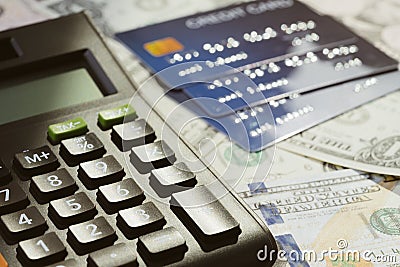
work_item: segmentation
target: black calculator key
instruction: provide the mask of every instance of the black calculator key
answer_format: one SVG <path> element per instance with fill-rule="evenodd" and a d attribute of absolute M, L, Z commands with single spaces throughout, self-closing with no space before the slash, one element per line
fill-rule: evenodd
<path fill-rule="evenodd" d="M 73 259 L 69 259 L 64 261 L 63 261 L 53 264 L 46 266 L 47 267 L 79 267 L 79 265 L 77 261 Z"/>
<path fill-rule="evenodd" d="M 0 217 L 1 223 L 2 232 L 4 233 L 4 236 L 8 243 L 12 243 L 42 235 L 46 230 L 48 228 L 45 220 L 40 213 L 36 207 L 30 207 L 23 210 L 15 212 L 10 214 L 4 215 Z"/>
<path fill-rule="evenodd" d="M 36 175 L 52 171 L 58 168 L 59 164 L 58 160 L 55 155 L 47 145 L 42 147 L 30 150 L 19 153 L 14 156 L 14 160 L 16 164 L 20 169 L 21 173 L 31 175 Z"/>
<path fill-rule="evenodd" d="M 110 267 L 131 266 L 137 266 L 137 259 L 136 252 L 130 249 L 125 243 L 120 243 L 115 245 L 93 252 L 89 255 L 88 260 L 89 266 L 98 267 Z"/>
<path fill-rule="evenodd" d="M 140 173 L 149 173 L 152 169 L 159 168 L 171 165 L 176 160 L 174 152 L 163 140 L 141 146 L 133 147 L 132 149 L 131 158 L 131 162 Z"/>
<path fill-rule="evenodd" d="M 106 152 L 102 143 L 94 133 L 88 133 L 88 134 L 61 141 L 60 153 L 69 165 L 75 165 L 81 162 L 92 160 L 103 156 Z"/>
<path fill-rule="evenodd" d="M 114 228 L 108 223 L 104 217 L 99 217 L 92 220 L 82 223 L 75 225 L 70 226 L 67 235 L 67 239 L 71 246 L 78 255 L 83 255 L 102 248 L 112 245 L 116 241 L 117 237 Z"/>
<path fill-rule="evenodd" d="M 15 183 L 10 183 L 10 184 L 0 187 L 0 215 L 3 214 L 9 213 L 22 209 L 28 206 L 29 205 L 29 201 L 26 193 Z"/>
<path fill-rule="evenodd" d="M 74 179 L 68 172 L 66 169 L 60 169 L 53 172 L 33 177 L 30 186 L 30 190 L 38 202 L 42 204 L 50 201 L 56 199 L 62 198 L 73 194 L 78 188 Z"/>
<path fill-rule="evenodd" d="M 173 227 L 168 227 L 145 235 L 138 238 L 138 251 L 141 255 L 144 260 L 150 265 L 152 263 L 158 263 L 167 264 L 183 259 L 184 255 L 187 250 L 186 242 L 182 235 Z"/>
<path fill-rule="evenodd" d="M 225 208 L 205 186 L 200 186 L 192 189 L 172 194 L 171 201 L 171 207 L 185 225 L 200 242 L 200 245 L 208 246 L 224 244 L 224 242 L 232 242 L 237 239 L 240 232 L 239 224 Z"/>
<path fill-rule="evenodd" d="M 49 207 L 49 216 L 53 221 L 58 228 L 65 228 L 70 225 L 88 220 L 94 217 L 98 213 L 95 206 L 85 193 L 81 192 L 65 198 L 51 201 Z"/>
<path fill-rule="evenodd" d="M 166 222 L 163 215 L 155 205 L 151 202 L 147 202 L 139 206 L 127 209 L 120 211 L 117 217 L 117 223 L 122 232 L 124 233 L 127 238 L 132 239 L 149 232 L 156 230 L 161 229 Z"/>
<path fill-rule="evenodd" d="M 133 179 L 129 178 L 112 184 L 99 187 L 98 194 L 98 201 L 102 206 L 106 212 L 110 214 L 129 207 L 135 206 L 143 202 L 144 198 L 144 194 L 143 190 L 139 187 Z"/>
<path fill-rule="evenodd" d="M 192 172 L 190 170 L 185 163 L 181 162 L 173 165 L 157 169 L 152 170 L 150 178 L 150 184 L 161 197 L 166 197 L 170 195 L 175 192 L 181 191 L 195 186 L 197 182 L 195 174 Z"/>
<path fill-rule="evenodd" d="M 11 180 L 11 175 L 9 170 L 5 165 L 1 159 L 0 160 L 0 186 L 8 184 Z"/>
<path fill-rule="evenodd" d="M 121 151 L 126 151 L 130 150 L 134 146 L 138 146 L 150 143 L 154 141 L 156 137 L 154 131 L 151 126 L 147 124 L 147 123 L 143 118 L 138 120 L 134 121 L 114 126 L 112 133 L 112 139 L 117 146 Z"/>
<path fill-rule="evenodd" d="M 111 154 L 100 159 L 94 160 L 89 162 L 81 163 L 79 170 L 79 176 L 81 180 L 85 185 L 89 189 L 94 189 L 100 186 L 118 181 L 122 179 L 125 174 L 123 167 L 120 164 Z"/>
<path fill-rule="evenodd" d="M 57 262 L 61 261 L 67 256 L 67 252 L 65 247 L 61 241 L 58 237 L 53 231 L 42 236 L 32 239 L 20 242 L 17 251 L 17 256 L 23 265 L 34 266 L 43 266 Z"/>

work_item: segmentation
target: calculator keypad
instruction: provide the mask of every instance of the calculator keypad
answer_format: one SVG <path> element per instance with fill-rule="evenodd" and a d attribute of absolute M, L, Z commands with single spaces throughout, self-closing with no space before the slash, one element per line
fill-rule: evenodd
<path fill-rule="evenodd" d="M 19 177 L 29 185 L 23 189 L 19 185 L 8 180 L 9 172 L 4 164 L 0 161 L 0 186 L 0 220 L 1 233 L 6 241 L 17 246 L 17 256 L 20 264 L 30 266 L 80 266 L 81 263 L 75 255 L 84 256 L 90 266 L 114 266 L 146 264 L 151 265 L 166 265 L 178 262 L 184 258 L 189 249 L 188 234 L 199 244 L 203 251 L 209 251 L 227 244 L 224 240 L 236 239 L 240 233 L 239 224 L 220 203 L 216 201 L 194 209 L 186 209 L 185 205 L 196 203 L 211 198 L 212 194 L 201 186 L 195 187 L 197 183 L 196 174 L 183 162 L 175 163 L 176 157 L 174 150 L 163 140 L 158 139 L 152 126 L 142 119 L 131 120 L 137 115 L 132 113 L 129 122 L 118 124 L 122 117 L 108 121 L 105 125 L 109 140 L 105 142 L 101 133 L 64 133 L 55 138 L 60 142 L 54 147 L 45 146 L 17 153 L 14 158 L 15 168 L 23 174 Z M 170 209 L 165 202 L 165 208 L 161 210 L 147 190 L 153 190 L 160 198 L 171 198 Z M 127 172 L 118 155 L 113 153 L 118 150 L 126 155 L 128 166 L 133 167 L 141 176 L 134 172 Z M 31 192 L 33 201 L 47 206 L 41 207 L 31 206 L 27 208 L 30 202 L 25 189 Z M 210 247 L 203 244 L 218 243 L 217 247 Z M 52 152 L 59 149 L 60 159 Z M 82 131 L 89 131 L 86 125 Z M 55 234 L 54 229 L 62 230 Z M 168 219 L 174 216 L 174 220 Z"/>

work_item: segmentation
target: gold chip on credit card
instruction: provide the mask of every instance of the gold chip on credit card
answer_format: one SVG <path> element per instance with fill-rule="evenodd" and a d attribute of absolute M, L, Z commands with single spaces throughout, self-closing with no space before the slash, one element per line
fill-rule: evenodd
<path fill-rule="evenodd" d="M 144 44 L 144 46 L 145 50 L 153 56 L 158 57 L 159 57 L 172 53 L 183 50 L 184 46 L 178 41 L 174 38 L 172 37 L 168 37 L 166 38 L 160 39 L 150 42 Z"/>

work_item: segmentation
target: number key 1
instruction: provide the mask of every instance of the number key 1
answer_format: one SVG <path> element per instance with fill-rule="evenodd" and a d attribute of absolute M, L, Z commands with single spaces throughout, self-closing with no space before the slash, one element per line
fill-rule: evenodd
<path fill-rule="evenodd" d="M 30 190 L 31 192 L 39 203 L 43 204 L 55 199 L 62 198 L 73 194 L 78 188 L 72 176 L 68 173 L 66 169 L 59 169 L 59 170 L 43 175 L 36 176 L 32 178 L 32 182 L 30 185 Z"/>
<path fill-rule="evenodd" d="M 57 236 L 54 232 L 50 232 L 40 237 L 20 242 L 17 251 L 17 257 L 23 265 L 28 265 L 43 266 L 57 262 L 62 260 L 67 256 L 67 252 L 65 247 Z"/>

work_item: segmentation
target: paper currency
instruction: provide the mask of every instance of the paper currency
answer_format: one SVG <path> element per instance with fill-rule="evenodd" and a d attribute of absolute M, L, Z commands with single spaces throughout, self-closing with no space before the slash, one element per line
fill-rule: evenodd
<path fill-rule="evenodd" d="M 304 264 L 292 266 L 393 266 L 392 264 L 400 263 L 400 230 L 398 226 L 400 222 L 399 196 L 378 185 L 369 179 L 368 175 L 349 170 L 343 170 L 310 177 L 301 176 L 296 179 L 281 181 L 268 181 L 262 184 L 254 184 L 250 185 L 252 195 L 244 199 L 247 204 L 264 220 L 284 251 L 289 263 Z M 350 259 L 341 258 L 337 255 L 345 256 L 350 251 L 355 252 Z M 323 251 L 336 251 L 336 258 L 330 256 Z M 260 256 L 265 255 L 262 250 Z"/>
<path fill-rule="evenodd" d="M 323 161 L 329 162 L 334 164 L 368 172 L 400 176 L 400 129 L 398 126 L 398 117 L 400 114 L 400 92 L 396 92 L 347 113 L 337 118 L 306 131 L 290 139 L 279 144 L 281 148 Z"/>

